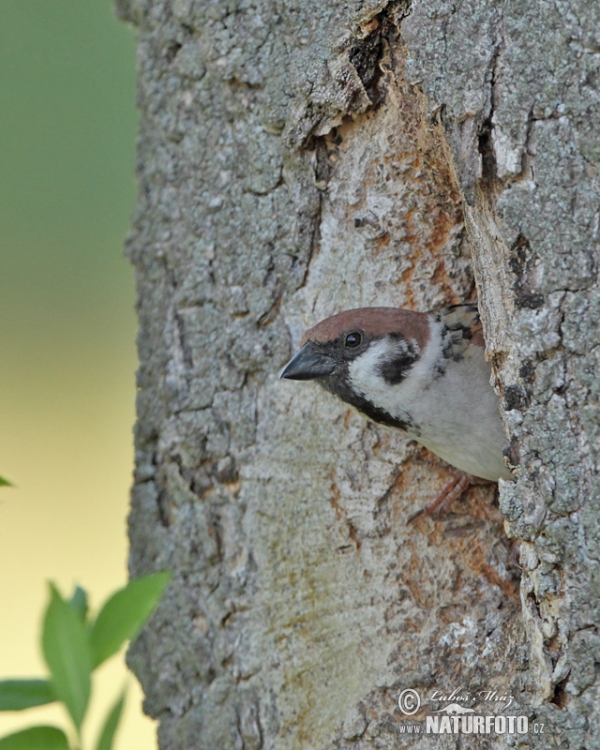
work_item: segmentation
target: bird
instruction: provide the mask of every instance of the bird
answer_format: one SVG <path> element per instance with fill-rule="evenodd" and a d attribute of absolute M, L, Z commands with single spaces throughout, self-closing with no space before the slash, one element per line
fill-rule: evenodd
<path fill-rule="evenodd" d="M 427 312 L 389 307 L 369 307 L 347 310 L 321 321 L 304 334 L 298 351 L 279 374 L 283 380 L 313 380 L 376 423 L 401 430 L 459 471 L 434 502 L 411 517 L 443 507 L 462 494 L 475 478 L 496 482 L 501 478 L 508 480 L 513 476 L 504 460 L 503 450 L 507 440 L 501 421 L 498 397 L 491 384 L 491 365 L 486 361 L 483 331 L 476 303 L 465 303 Z"/>

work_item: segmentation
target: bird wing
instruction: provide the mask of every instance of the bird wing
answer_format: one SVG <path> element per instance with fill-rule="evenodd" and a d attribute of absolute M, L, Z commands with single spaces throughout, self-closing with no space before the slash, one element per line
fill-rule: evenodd
<path fill-rule="evenodd" d="M 472 344 L 484 347 L 483 331 L 478 309 L 476 304 L 461 304 L 448 307 L 433 313 L 438 321 L 443 323 L 442 339 L 445 343 L 445 355 L 455 360 L 462 359 L 468 346 Z"/>

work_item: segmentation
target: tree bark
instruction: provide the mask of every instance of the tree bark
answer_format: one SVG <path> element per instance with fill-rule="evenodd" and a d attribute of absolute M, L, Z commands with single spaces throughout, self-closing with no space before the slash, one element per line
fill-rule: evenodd
<path fill-rule="evenodd" d="M 479 691 L 514 697 L 506 713 L 526 715 L 545 731 L 517 736 L 519 747 L 599 748 L 600 536 L 598 523 L 600 296 L 598 281 L 600 6 L 591 0 L 549 1 L 441 0 L 275 1 L 117 0 L 118 14 L 139 30 L 139 200 L 127 251 L 137 271 L 140 357 L 135 481 L 130 519 L 132 576 L 167 568 L 175 572 L 166 600 L 128 654 L 147 696 L 145 710 L 158 719 L 162 750 L 413 747 L 402 734 L 398 696 L 405 687 L 417 690 L 431 710 L 433 691 L 469 690 L 480 713 L 502 711 Z M 435 496 L 448 478 L 448 467 L 398 432 L 374 425 L 310 385 L 278 381 L 278 374 L 304 329 L 340 309 L 381 304 L 423 310 L 473 297 L 476 290 L 503 410 L 515 482 L 501 482 L 499 508 L 492 489 L 480 487 L 440 518 L 406 519 Z M 513 747 L 516 736 L 447 735 L 443 747 Z M 441 747 L 439 736 L 422 735 L 419 748 Z"/>

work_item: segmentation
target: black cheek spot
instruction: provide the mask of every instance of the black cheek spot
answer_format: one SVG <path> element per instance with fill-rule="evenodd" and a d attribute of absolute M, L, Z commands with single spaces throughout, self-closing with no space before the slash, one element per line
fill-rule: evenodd
<path fill-rule="evenodd" d="M 404 380 L 413 364 L 418 359 L 418 354 L 412 348 L 408 347 L 392 359 L 386 360 L 380 363 L 378 367 L 378 373 L 385 381 L 388 385 L 396 385 L 400 383 Z"/>

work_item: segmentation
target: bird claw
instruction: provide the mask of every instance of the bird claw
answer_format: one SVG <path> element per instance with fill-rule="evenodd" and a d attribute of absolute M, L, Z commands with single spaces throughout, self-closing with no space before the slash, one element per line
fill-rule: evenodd
<path fill-rule="evenodd" d="M 454 501 L 460 498 L 471 485 L 481 483 L 477 479 L 466 474 L 461 474 L 456 476 L 446 484 L 442 490 L 434 500 L 428 505 L 411 514 L 407 520 L 407 525 L 419 516 L 424 515 L 431 515 L 448 507 Z"/>

